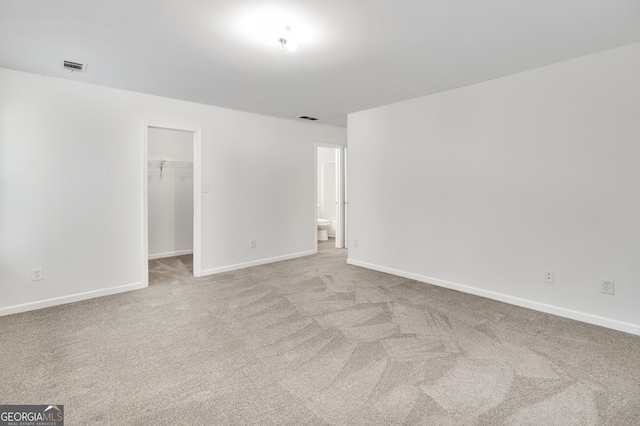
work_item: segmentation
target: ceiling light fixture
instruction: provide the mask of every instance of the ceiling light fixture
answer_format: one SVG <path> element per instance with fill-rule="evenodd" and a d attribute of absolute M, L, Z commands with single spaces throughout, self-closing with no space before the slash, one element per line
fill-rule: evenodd
<path fill-rule="evenodd" d="M 270 50 L 277 45 L 283 50 L 294 51 L 301 45 L 313 45 L 316 39 L 316 35 L 307 21 L 297 14 L 285 9 L 273 6 L 266 6 L 261 8 L 253 9 L 242 14 L 236 22 L 236 26 L 238 33 L 254 44 L 261 45 Z"/>
<path fill-rule="evenodd" d="M 296 50 L 298 46 L 292 33 L 292 29 L 290 26 L 286 26 L 284 31 L 281 35 L 278 41 L 279 41 L 280 45 L 280 49 L 286 49 L 292 52 Z"/>

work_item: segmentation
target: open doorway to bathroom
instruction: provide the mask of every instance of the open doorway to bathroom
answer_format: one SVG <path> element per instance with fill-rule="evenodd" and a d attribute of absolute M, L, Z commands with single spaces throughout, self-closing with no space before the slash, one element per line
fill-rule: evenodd
<path fill-rule="evenodd" d="M 145 276 L 149 286 L 149 272 L 183 270 L 190 275 L 200 276 L 200 174 L 200 130 L 176 126 L 145 123 L 145 142 L 144 227 L 145 231 L 143 261 L 145 265 Z"/>
<path fill-rule="evenodd" d="M 344 248 L 344 186 L 343 147 L 339 145 L 325 144 L 318 143 L 316 156 L 317 196 L 316 216 L 317 222 L 317 243 L 319 249 L 330 247 L 335 248 Z"/>

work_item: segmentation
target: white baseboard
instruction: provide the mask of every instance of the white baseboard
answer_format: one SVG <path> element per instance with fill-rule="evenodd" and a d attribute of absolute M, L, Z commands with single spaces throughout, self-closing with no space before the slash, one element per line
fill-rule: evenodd
<path fill-rule="evenodd" d="M 248 262 L 236 264 L 215 268 L 204 270 L 202 270 L 202 276 L 211 275 L 246 268 L 286 260 L 307 256 L 312 255 L 317 253 L 316 249 L 315 250 L 307 251 L 280 256 L 269 258 Z"/>
<path fill-rule="evenodd" d="M 147 287 L 144 283 L 140 282 L 104 289 L 86 292 L 65 296 L 28 303 L 0 308 L 0 316 L 4 316 L 14 314 L 51 307 L 80 301 L 105 296 L 126 292 Z"/>
<path fill-rule="evenodd" d="M 479 288 L 446 281 L 377 265 L 349 258 L 347 261 L 348 264 L 382 272 L 454 290 L 483 297 L 526 308 L 567 318 L 637 335 L 640 335 L 640 325 L 616 320 L 582 312 L 520 298 Z"/>
<path fill-rule="evenodd" d="M 193 254 L 193 249 L 187 249 L 189 250 L 185 250 L 170 252 L 153 254 L 149 254 L 148 257 L 149 260 L 178 256 L 182 255 Z"/>

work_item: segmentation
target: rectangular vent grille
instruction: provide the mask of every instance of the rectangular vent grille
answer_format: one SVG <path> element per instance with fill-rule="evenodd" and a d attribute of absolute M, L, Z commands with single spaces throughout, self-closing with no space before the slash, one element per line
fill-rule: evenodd
<path fill-rule="evenodd" d="M 312 121 L 315 121 L 319 119 L 317 118 L 307 116 L 301 116 L 298 118 Z"/>
<path fill-rule="evenodd" d="M 61 63 L 62 68 L 68 70 L 78 72 L 86 72 L 86 64 L 79 63 L 65 60 L 62 60 Z"/>

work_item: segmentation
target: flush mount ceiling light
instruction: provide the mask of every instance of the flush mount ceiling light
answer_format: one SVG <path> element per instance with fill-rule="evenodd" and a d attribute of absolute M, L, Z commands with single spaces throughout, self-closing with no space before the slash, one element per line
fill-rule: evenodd
<path fill-rule="evenodd" d="M 278 40 L 280 44 L 280 49 L 286 49 L 292 52 L 296 50 L 298 46 L 297 42 L 290 26 L 285 26 L 285 30 Z"/>
<path fill-rule="evenodd" d="M 301 45 L 309 42 L 313 37 L 312 31 L 303 19 L 290 11 L 272 6 L 256 9 L 243 15 L 237 22 L 237 29 L 246 39 L 270 49 L 278 47 L 283 50 L 294 51 Z"/>

